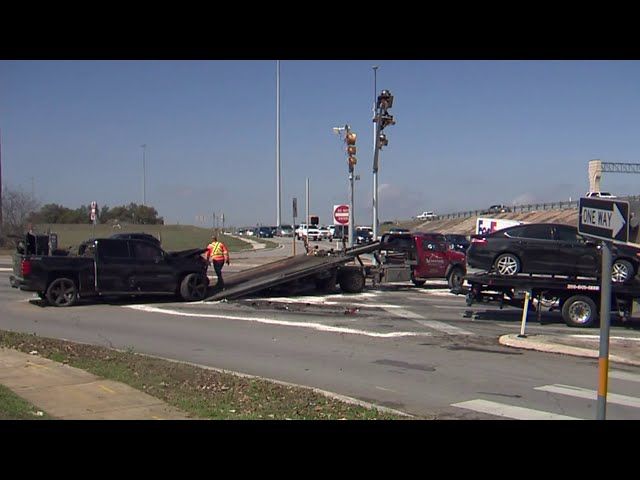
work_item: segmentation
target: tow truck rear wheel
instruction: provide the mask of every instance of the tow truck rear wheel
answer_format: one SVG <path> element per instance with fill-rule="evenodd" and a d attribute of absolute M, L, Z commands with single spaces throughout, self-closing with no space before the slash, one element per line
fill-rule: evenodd
<path fill-rule="evenodd" d="M 359 293 L 363 291 L 365 284 L 365 278 L 362 272 L 358 270 L 352 269 L 354 270 L 347 270 L 343 272 L 339 275 L 338 282 L 342 290 L 347 293 Z"/>
<path fill-rule="evenodd" d="M 562 315 L 565 322 L 568 326 L 575 327 L 590 327 L 596 324 L 598 317 L 597 307 L 595 301 L 589 297 L 580 295 L 576 295 L 569 298 L 563 303 L 562 310 Z"/>
<path fill-rule="evenodd" d="M 52 305 L 58 307 L 68 307 L 73 305 L 76 303 L 78 296 L 78 291 L 75 283 L 72 279 L 66 278 L 58 278 L 53 280 L 46 291 L 46 300 Z"/>
<path fill-rule="evenodd" d="M 191 273 L 186 275 L 182 281 L 180 287 L 180 296 L 186 301 L 202 301 L 206 296 L 209 282 L 207 276 L 197 273 Z"/>

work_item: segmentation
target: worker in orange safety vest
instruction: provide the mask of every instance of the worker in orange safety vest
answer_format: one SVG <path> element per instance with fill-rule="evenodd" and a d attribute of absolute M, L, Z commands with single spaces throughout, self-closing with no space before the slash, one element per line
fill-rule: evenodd
<path fill-rule="evenodd" d="M 209 263 L 213 265 L 217 278 L 216 288 L 221 290 L 224 289 L 224 281 L 222 275 L 222 269 L 225 263 L 228 265 L 230 264 L 229 253 L 224 243 L 218 241 L 217 235 L 212 235 L 212 242 L 207 246 L 206 253 L 206 258 Z"/>

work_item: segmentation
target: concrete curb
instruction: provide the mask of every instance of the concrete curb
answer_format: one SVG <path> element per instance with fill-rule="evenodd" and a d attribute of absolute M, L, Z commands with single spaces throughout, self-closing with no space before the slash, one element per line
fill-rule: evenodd
<path fill-rule="evenodd" d="M 499 339 L 499 343 L 506 346 L 543 352 L 552 353 L 591 358 L 599 358 L 599 349 L 586 348 L 563 344 L 553 340 L 552 337 L 541 335 L 542 336 L 532 335 L 524 337 L 520 337 L 516 334 L 503 335 Z M 609 354 L 609 361 L 630 365 L 640 366 L 640 361 L 618 355 Z"/>

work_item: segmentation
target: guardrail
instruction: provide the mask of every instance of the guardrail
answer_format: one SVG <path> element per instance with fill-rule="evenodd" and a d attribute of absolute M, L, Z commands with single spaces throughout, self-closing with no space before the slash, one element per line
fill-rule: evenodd
<path fill-rule="evenodd" d="M 520 213 L 543 210 L 555 210 L 578 209 L 579 200 L 574 201 L 561 201 L 544 203 L 526 204 L 511 206 L 510 205 L 511 213 Z M 466 218 L 476 216 L 493 214 L 486 209 L 474 210 L 457 212 L 438 215 L 435 220 L 441 220 L 457 218 Z M 633 195 L 635 196 L 619 197 L 620 200 L 631 201 L 640 201 L 640 195 Z"/>

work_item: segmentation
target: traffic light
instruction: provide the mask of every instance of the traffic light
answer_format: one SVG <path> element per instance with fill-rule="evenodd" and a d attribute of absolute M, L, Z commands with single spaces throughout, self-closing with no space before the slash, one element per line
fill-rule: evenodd
<path fill-rule="evenodd" d="M 396 123 L 393 116 L 387 113 L 386 115 L 382 115 L 380 118 L 380 128 L 381 132 L 386 126 L 392 125 L 395 125 Z"/>
<path fill-rule="evenodd" d="M 380 133 L 378 139 L 378 148 L 381 150 L 383 147 L 388 145 L 388 140 L 385 134 L 384 133 Z"/>
<path fill-rule="evenodd" d="M 356 143 L 357 135 L 351 131 L 347 131 L 345 138 L 345 142 L 347 146 L 348 162 L 351 169 L 357 164 L 357 158 L 355 157 L 356 151 Z"/>
<path fill-rule="evenodd" d="M 393 95 L 387 90 L 382 90 L 381 94 L 378 96 L 377 103 L 377 108 L 385 111 L 393 106 Z"/>

